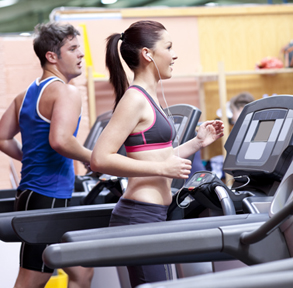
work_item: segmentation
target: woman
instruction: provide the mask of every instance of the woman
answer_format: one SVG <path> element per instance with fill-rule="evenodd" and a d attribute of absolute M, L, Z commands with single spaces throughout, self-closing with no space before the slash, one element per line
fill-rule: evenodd
<path fill-rule="evenodd" d="M 171 144 L 176 135 L 173 121 L 165 115 L 161 107 L 156 93 L 159 80 L 171 78 L 172 72 L 172 67 L 177 57 L 172 48 L 172 41 L 168 33 L 163 25 L 154 21 L 139 21 L 131 25 L 123 34 L 113 34 L 107 38 L 106 59 L 106 65 L 110 74 L 110 81 L 114 87 L 116 95 L 116 101 L 112 118 L 99 138 L 94 148 L 91 160 L 91 170 L 117 176 L 128 177 L 128 185 L 126 191 L 117 204 L 112 214 L 110 226 L 115 226 L 151 222 L 165 221 L 169 204 L 172 200 L 171 189 L 172 178 L 179 178 L 188 179 L 191 167 L 191 161 L 185 158 L 211 143 L 223 135 L 223 125 L 221 121 L 207 121 L 200 126 L 197 137 L 174 149 Z M 170 278 L 165 265 L 149 265 L 143 266 L 128 267 L 132 287 L 149 282 L 162 281 Z M 118 52 L 118 44 L 121 40 L 120 54 L 134 74 L 134 79 L 130 88 Z M 116 153 L 123 144 L 125 144 L 127 157 Z"/>

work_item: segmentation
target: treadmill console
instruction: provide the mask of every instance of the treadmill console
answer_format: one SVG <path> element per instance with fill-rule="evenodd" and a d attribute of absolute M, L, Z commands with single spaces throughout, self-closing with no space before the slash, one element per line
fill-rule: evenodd
<path fill-rule="evenodd" d="M 215 178 L 217 178 L 215 174 L 208 171 L 201 171 L 192 175 L 192 176 L 187 182 L 184 186 L 184 188 L 186 188 L 190 191 L 191 191 L 205 184 L 213 183 L 215 180 Z"/>
<path fill-rule="evenodd" d="M 224 162 L 223 171 L 234 176 L 247 175 L 251 180 L 269 184 L 273 181 L 280 181 L 291 163 L 293 156 L 292 136 L 293 130 L 293 96 L 282 95 L 278 96 L 273 96 L 255 101 L 246 105 L 231 132 L 226 142 L 225 147 L 227 154 Z"/>

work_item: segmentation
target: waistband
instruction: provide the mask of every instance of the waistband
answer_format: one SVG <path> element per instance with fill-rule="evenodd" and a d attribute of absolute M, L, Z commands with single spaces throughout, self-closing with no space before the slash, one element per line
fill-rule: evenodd
<path fill-rule="evenodd" d="M 121 197 L 115 207 L 112 213 L 111 217 L 110 226 L 129 225 L 143 223 L 159 222 L 166 221 L 169 205 L 163 205 L 152 203 L 144 202 L 128 199 L 123 198 Z"/>

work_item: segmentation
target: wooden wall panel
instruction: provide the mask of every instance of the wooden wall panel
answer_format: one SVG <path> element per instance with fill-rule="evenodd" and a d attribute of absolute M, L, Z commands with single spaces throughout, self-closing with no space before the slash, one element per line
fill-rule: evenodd
<path fill-rule="evenodd" d="M 223 60 L 226 71 L 254 70 L 256 63 L 264 57 L 269 56 L 278 57 L 281 48 L 293 38 L 293 14 L 273 14 L 271 10 L 266 14 L 239 15 L 219 16 L 213 17 L 207 16 L 199 17 L 198 22 L 201 65 L 204 72 L 217 71 L 217 63 Z M 280 75 L 264 75 L 242 76 L 227 76 L 227 92 L 229 98 L 242 91 L 250 91 L 257 99 L 261 98 L 263 94 L 292 94 L 293 88 L 292 74 L 284 74 Z M 208 100 L 216 98 L 217 89 L 216 87 L 217 83 L 205 83 L 205 95 Z M 217 101 L 207 101 L 207 117 L 211 118 L 215 117 Z"/>
<path fill-rule="evenodd" d="M 217 66 L 219 61 L 223 61 L 226 71 L 254 70 L 256 63 L 265 57 L 269 56 L 276 57 L 280 57 L 280 49 L 293 38 L 293 15 L 292 10 L 284 11 L 278 14 L 273 11 L 271 6 L 267 6 L 267 9 L 259 13 L 248 13 L 223 15 L 215 16 L 206 15 L 198 17 L 199 38 L 201 66 L 203 72 L 217 72 Z M 253 94 L 256 99 L 260 99 L 265 94 L 293 94 L 293 74 L 278 74 L 276 75 L 251 75 L 227 76 L 226 79 L 227 96 L 228 100 L 242 91 L 248 91 Z M 216 118 L 216 111 L 220 106 L 217 82 L 205 82 L 204 88 L 206 111 L 206 119 L 212 119 Z M 209 158 L 221 153 L 220 142 L 219 145 L 215 144 L 206 149 L 205 155 Z"/>
<path fill-rule="evenodd" d="M 281 47 L 293 39 L 293 23 L 292 19 L 293 15 L 286 17 L 286 15 L 272 15 L 243 15 L 239 16 L 235 15 L 211 17 L 207 16 L 198 18 L 199 39 L 200 49 L 201 65 L 204 72 L 217 71 L 217 65 L 218 61 L 223 61 L 227 71 L 238 70 L 249 70 L 254 69 L 256 63 L 265 56 L 271 56 L 278 57 Z"/>

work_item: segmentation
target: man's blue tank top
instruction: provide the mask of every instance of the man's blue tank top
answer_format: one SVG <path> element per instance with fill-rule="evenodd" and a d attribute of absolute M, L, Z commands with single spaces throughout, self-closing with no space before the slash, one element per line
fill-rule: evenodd
<path fill-rule="evenodd" d="M 25 95 L 19 114 L 19 122 L 22 141 L 22 149 L 23 153 L 21 175 L 21 180 L 18 188 L 21 190 L 30 189 L 40 194 L 50 197 L 65 199 L 70 198 L 74 187 L 74 173 L 73 160 L 65 157 L 61 155 L 51 148 L 49 142 L 50 120 L 42 116 L 39 111 L 39 102 L 45 88 L 54 81 L 63 81 L 56 77 L 51 77 L 39 82 L 39 79 L 30 85 Z M 76 136 L 80 121 L 80 116 L 77 126 L 74 136 Z"/>

